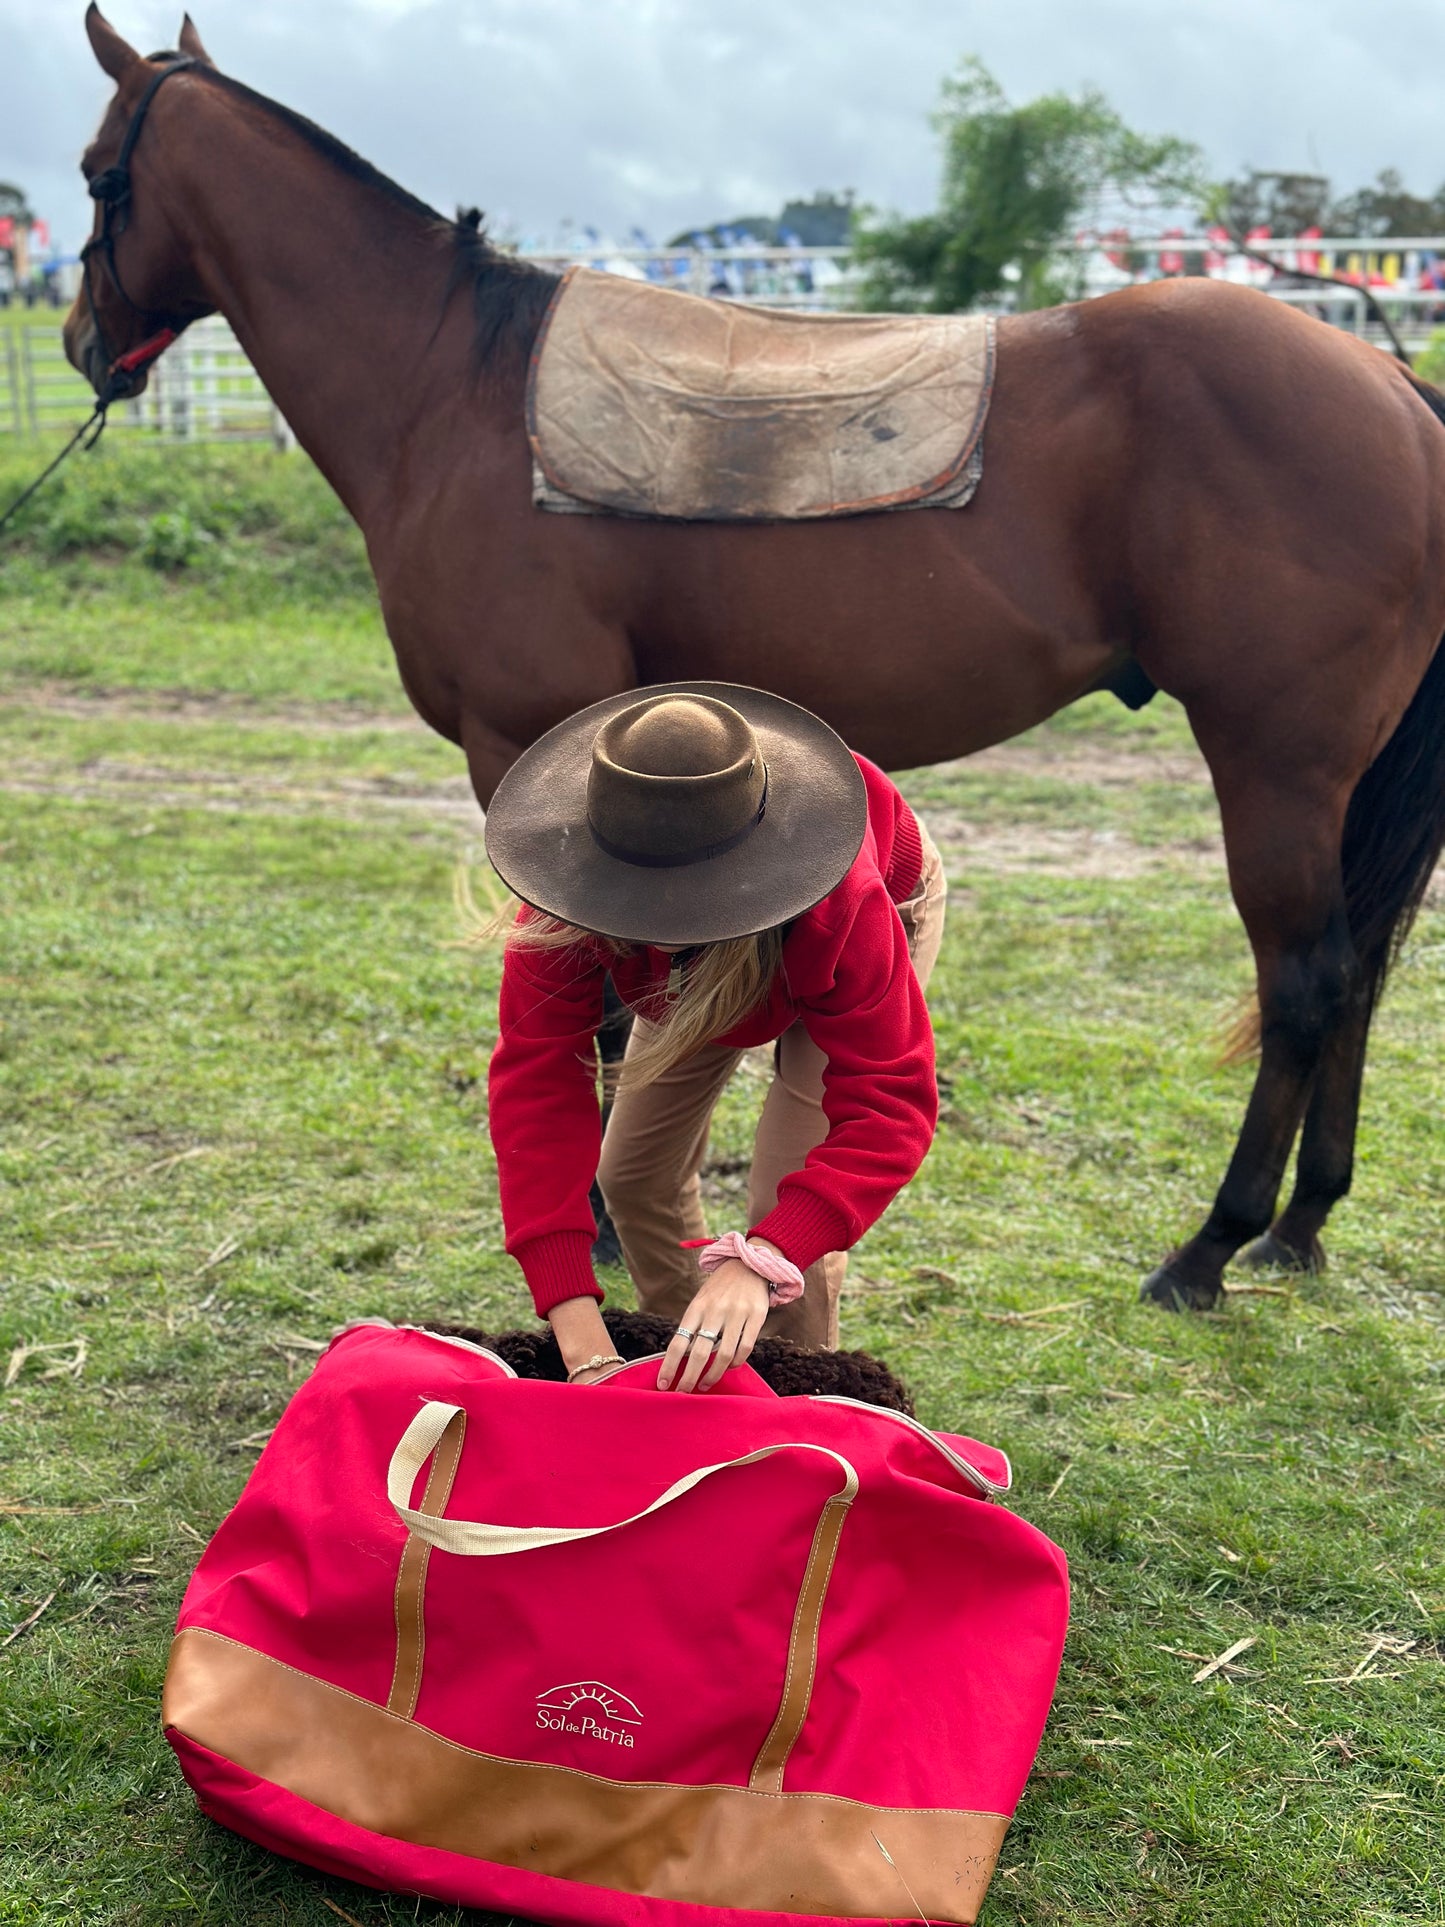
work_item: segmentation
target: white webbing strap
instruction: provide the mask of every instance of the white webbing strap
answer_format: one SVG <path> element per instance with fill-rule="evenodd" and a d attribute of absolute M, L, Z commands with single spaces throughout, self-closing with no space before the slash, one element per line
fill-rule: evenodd
<path fill-rule="evenodd" d="M 764 1460 L 784 1451 L 816 1452 L 834 1461 L 844 1474 L 843 1483 L 832 1496 L 850 1503 L 858 1491 L 858 1475 L 850 1462 L 830 1448 L 803 1441 L 775 1443 L 734 1459 L 698 1468 L 676 1481 L 640 1512 L 609 1525 L 588 1527 L 508 1526 L 429 1515 L 408 1504 L 416 1478 L 452 1420 L 465 1417 L 461 1407 L 441 1402 L 428 1402 L 411 1422 L 395 1449 L 388 1471 L 387 1495 L 401 1521 L 417 1536 L 445 1551 L 470 1556 L 494 1556 L 575 1542 L 622 1529 L 665 1508 L 715 1474 Z"/>

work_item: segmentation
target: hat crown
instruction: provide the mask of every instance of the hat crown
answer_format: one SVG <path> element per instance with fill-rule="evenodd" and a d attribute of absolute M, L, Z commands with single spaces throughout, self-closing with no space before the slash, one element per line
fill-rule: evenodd
<path fill-rule="evenodd" d="M 749 755 L 757 748 L 752 732 L 738 712 L 719 702 L 690 697 L 676 697 L 640 704 L 617 719 L 619 727 L 608 733 L 607 752 L 619 766 L 650 776 L 694 777 L 713 774 L 734 764 L 745 750 Z"/>
<path fill-rule="evenodd" d="M 646 698 L 609 718 L 595 734 L 587 786 L 587 819 L 594 838 L 606 852 L 627 862 L 656 867 L 697 863 L 737 846 L 760 820 L 765 805 L 766 771 L 754 729 L 738 711 L 719 699 L 697 695 Z"/>

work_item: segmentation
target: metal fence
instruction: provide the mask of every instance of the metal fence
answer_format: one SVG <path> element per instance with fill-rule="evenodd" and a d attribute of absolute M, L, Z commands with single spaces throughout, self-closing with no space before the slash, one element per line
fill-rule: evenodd
<path fill-rule="evenodd" d="M 146 392 L 111 411 L 109 427 L 172 440 L 265 440 L 289 448 L 295 440 L 226 322 L 213 316 L 191 326 L 152 368 Z M 41 434 L 79 425 L 95 402 L 89 383 L 70 365 L 64 353 L 58 315 L 21 315 L 0 328 L 0 433 Z"/>
<path fill-rule="evenodd" d="M 27 317 L 0 328 L 0 429 L 25 434 L 77 424 L 95 402 L 88 383 L 66 361 L 60 335 L 59 317 L 51 311 L 42 318 Z"/>
<path fill-rule="evenodd" d="M 262 440 L 284 447 L 294 446 L 294 438 L 227 323 L 219 317 L 210 317 L 189 327 L 153 367 L 145 393 L 124 405 L 122 419 L 126 426 L 174 440 Z"/>
<path fill-rule="evenodd" d="M 21 433 L 27 428 L 28 422 L 22 408 L 22 387 L 18 338 L 18 330 L 6 329 L 0 340 L 0 432 Z"/>
<path fill-rule="evenodd" d="M 1382 347 L 1390 346 L 1387 333 L 1376 318 L 1366 297 L 1359 289 L 1319 286 L 1265 289 L 1272 297 Z M 1370 290 L 1389 318 L 1402 345 L 1411 356 L 1429 347 L 1435 335 L 1445 326 L 1445 294 L 1435 291 L 1384 294 Z"/>

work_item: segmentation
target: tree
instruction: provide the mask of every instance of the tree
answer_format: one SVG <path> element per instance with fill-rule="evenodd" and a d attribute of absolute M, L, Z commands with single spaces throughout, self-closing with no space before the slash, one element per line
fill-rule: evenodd
<path fill-rule="evenodd" d="M 669 247 L 686 246 L 699 234 L 718 246 L 724 233 L 746 232 L 758 245 L 784 245 L 783 236 L 795 237 L 798 244 L 806 246 L 846 247 L 854 217 L 854 198 L 852 189 L 839 194 L 819 189 L 809 200 L 796 199 L 787 203 L 777 217 L 760 214 L 741 215 L 703 227 L 684 230 L 665 245 Z"/>
<path fill-rule="evenodd" d="M 777 220 L 771 216 L 754 213 L 746 214 L 681 231 L 665 244 L 668 248 L 692 246 L 700 239 L 706 245 L 725 246 L 724 236 L 748 235 L 755 244 L 762 246 L 775 246 L 777 238 Z"/>
<path fill-rule="evenodd" d="M 1233 236 L 1242 238 L 1257 227 L 1268 227 L 1272 236 L 1292 236 L 1326 225 L 1331 188 L 1325 176 L 1288 172 L 1263 172 L 1251 169 L 1245 176 L 1210 189 L 1203 210 L 1206 221 L 1223 226 Z"/>
<path fill-rule="evenodd" d="M 1020 306 L 1040 306 L 1075 290 L 1059 245 L 1087 221 L 1144 203 L 1155 211 L 1198 202 L 1205 184 L 1202 154 L 1195 145 L 1171 136 L 1151 137 L 1131 131 L 1098 91 L 1048 94 L 1015 109 L 981 61 L 970 57 L 944 85 L 942 105 L 934 120 L 943 141 L 943 178 L 938 212 L 921 218 L 860 222 L 854 250 L 868 271 L 862 298 L 867 306 L 951 312 L 968 308 L 1016 279 Z"/>
<path fill-rule="evenodd" d="M 795 235 L 800 246 L 845 247 L 850 239 L 855 213 L 853 192 L 850 188 L 841 194 L 818 190 L 809 200 L 796 199 L 786 204 L 778 218 L 779 232 Z"/>
<path fill-rule="evenodd" d="M 1324 177 L 1310 174 L 1249 171 L 1245 176 L 1210 189 L 1204 209 L 1206 219 L 1216 221 L 1241 238 L 1256 226 L 1268 226 L 1274 237 L 1295 236 L 1314 226 L 1334 236 L 1368 239 L 1445 234 L 1445 185 L 1429 200 L 1408 192 L 1397 169 L 1384 169 L 1374 183 L 1332 201 L 1331 183 Z"/>
<path fill-rule="evenodd" d="M 11 183 L 0 181 L 0 219 L 13 219 L 17 224 L 27 228 L 33 224 L 34 216 L 23 188 Z"/>
<path fill-rule="evenodd" d="M 1396 236 L 1432 236 L 1445 231 L 1445 186 L 1428 200 L 1409 194 L 1397 169 L 1384 169 L 1375 183 L 1341 199 L 1329 212 L 1328 230 L 1336 235 L 1381 238 Z"/>

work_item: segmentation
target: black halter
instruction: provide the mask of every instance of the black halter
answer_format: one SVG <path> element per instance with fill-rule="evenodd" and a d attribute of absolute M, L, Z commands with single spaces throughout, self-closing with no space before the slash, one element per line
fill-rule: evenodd
<path fill-rule="evenodd" d="M 168 317 L 159 333 L 125 356 L 113 355 L 98 312 L 92 281 L 93 260 L 97 252 L 103 256 L 110 281 L 126 305 L 143 320 L 152 320 L 129 296 L 120 278 L 115 253 L 116 240 L 127 228 L 132 197 L 130 162 L 152 102 L 159 89 L 170 77 L 199 64 L 193 56 L 178 56 L 154 74 L 136 106 L 115 162 L 99 173 L 89 185 L 90 196 L 102 206 L 101 228 L 81 249 L 83 285 L 90 318 L 109 371 L 102 401 L 115 398 L 106 391 L 121 392 L 131 374 L 157 356 L 188 324 L 184 318 Z"/>
<path fill-rule="evenodd" d="M 158 357 L 188 325 L 188 317 L 169 317 L 158 331 L 124 354 L 113 355 L 97 310 L 92 283 L 92 262 L 97 251 L 103 254 L 110 279 L 126 305 L 144 321 L 153 320 L 128 295 L 120 278 L 115 258 L 115 239 L 125 231 L 131 198 L 130 161 L 154 95 L 169 77 L 198 64 L 193 56 L 178 56 L 153 75 L 137 105 L 115 162 L 91 181 L 89 192 L 103 208 L 101 229 L 81 250 L 84 292 L 93 328 L 106 362 L 106 378 L 91 416 L 36 479 L 0 515 L 1 531 L 77 446 L 93 447 L 104 429 L 108 407 L 126 391 L 131 377 Z"/>

